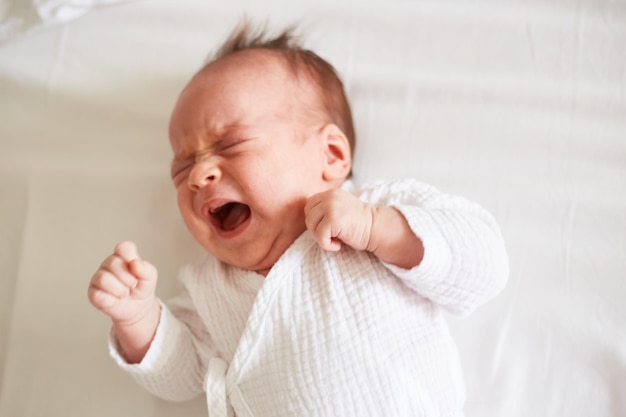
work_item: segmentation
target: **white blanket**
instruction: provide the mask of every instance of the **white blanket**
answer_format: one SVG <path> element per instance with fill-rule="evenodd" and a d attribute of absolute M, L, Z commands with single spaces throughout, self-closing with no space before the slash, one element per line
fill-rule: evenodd
<path fill-rule="evenodd" d="M 353 106 L 358 138 L 354 171 L 357 183 L 376 178 L 416 177 L 446 192 L 468 196 L 492 212 L 502 228 L 510 256 L 511 277 L 505 292 L 463 321 L 449 318 L 467 378 L 467 417 L 525 417 L 529 416 L 608 417 L 626 415 L 626 215 L 626 12 L 623 1 L 418 1 L 330 2 L 273 0 L 269 2 L 189 0 L 141 0 L 90 10 L 75 19 L 38 25 L 35 30 L 17 32 L 0 45 L 0 371 L 0 416 L 155 416 L 204 415 L 203 399 L 182 403 L 163 402 L 148 394 L 112 364 L 105 347 L 109 321 L 88 305 L 85 292 L 92 273 L 118 240 L 133 238 L 161 272 L 159 293 L 164 299 L 177 292 L 177 268 L 200 254 L 180 221 L 168 175 L 167 121 L 177 94 L 208 53 L 244 14 L 269 21 L 272 28 L 300 20 L 306 44 L 333 63 L 344 77 Z"/>

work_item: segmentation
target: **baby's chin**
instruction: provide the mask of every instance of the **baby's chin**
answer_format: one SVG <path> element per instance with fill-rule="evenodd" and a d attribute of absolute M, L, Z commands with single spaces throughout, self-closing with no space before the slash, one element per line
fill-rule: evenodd
<path fill-rule="evenodd" d="M 259 239 L 227 253 L 216 253 L 208 248 L 206 249 L 221 261 L 232 266 L 242 269 L 255 272 L 264 276 L 266 276 L 273 267 L 287 250 L 306 229 L 303 224 L 302 227 L 294 228 L 269 239 Z"/>
<path fill-rule="evenodd" d="M 263 276 L 267 276 L 269 272 L 279 259 L 281 255 L 276 256 L 272 257 L 267 256 L 262 259 L 258 260 L 248 260 L 240 258 L 236 259 L 227 258 L 219 259 L 223 262 L 231 266 L 252 272 L 255 272 Z"/>

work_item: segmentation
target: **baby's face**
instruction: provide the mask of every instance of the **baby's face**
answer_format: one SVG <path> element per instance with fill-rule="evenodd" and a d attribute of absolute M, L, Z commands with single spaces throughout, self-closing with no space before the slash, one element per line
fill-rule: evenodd
<path fill-rule="evenodd" d="M 300 109 L 303 105 L 299 98 L 304 93 L 287 69 L 276 59 L 262 59 L 263 51 L 246 51 L 217 61 L 197 75 L 182 93 L 172 115 L 170 126 L 170 140 L 173 151 L 172 176 L 177 190 L 178 204 L 186 225 L 198 242 L 218 259 L 233 265 L 265 274 L 298 236 L 305 230 L 304 207 L 307 197 L 336 186 L 323 179 L 325 154 L 321 141 L 316 139 L 324 124 Z"/>

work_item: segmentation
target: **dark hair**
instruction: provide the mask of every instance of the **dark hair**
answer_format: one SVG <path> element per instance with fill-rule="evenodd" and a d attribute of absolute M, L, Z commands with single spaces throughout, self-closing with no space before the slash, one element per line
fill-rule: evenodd
<path fill-rule="evenodd" d="M 232 32 L 227 39 L 207 61 L 207 65 L 229 55 L 242 51 L 254 49 L 265 49 L 278 52 L 281 57 L 285 59 L 297 77 L 303 72 L 313 84 L 318 93 L 323 108 L 333 123 L 337 125 L 347 137 L 352 153 L 355 146 L 355 133 L 350 105 L 347 99 L 342 81 L 332 65 L 310 50 L 303 48 L 298 37 L 295 33 L 295 26 L 290 26 L 274 37 L 269 37 L 264 29 L 254 29 L 248 20 L 243 20 Z"/>

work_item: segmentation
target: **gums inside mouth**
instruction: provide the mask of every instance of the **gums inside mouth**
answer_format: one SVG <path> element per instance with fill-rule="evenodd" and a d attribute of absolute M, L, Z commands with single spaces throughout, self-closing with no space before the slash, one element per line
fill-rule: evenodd
<path fill-rule="evenodd" d="M 239 203 L 231 202 L 223 205 L 212 210 L 210 213 L 218 226 L 225 231 L 232 231 L 242 224 L 249 218 L 251 213 L 249 206 Z"/>

